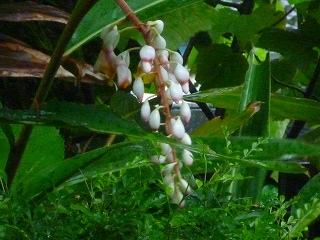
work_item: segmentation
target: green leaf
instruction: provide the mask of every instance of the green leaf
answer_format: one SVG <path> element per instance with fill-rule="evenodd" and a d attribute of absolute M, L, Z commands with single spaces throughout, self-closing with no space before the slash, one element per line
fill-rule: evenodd
<path fill-rule="evenodd" d="M 211 38 L 213 43 L 219 43 L 220 41 L 221 36 L 226 33 L 229 33 L 232 25 L 234 23 L 238 20 L 239 16 L 238 12 L 233 10 L 230 8 L 222 8 L 217 10 L 217 13 L 213 16 L 212 21 L 212 26 L 210 31 L 209 32 Z"/>
<path fill-rule="evenodd" d="M 169 25 L 165 27 L 165 31 L 163 35 L 173 46 L 168 47 L 176 47 L 181 45 L 181 41 L 187 41 L 186 35 L 191 36 L 196 32 L 210 26 L 208 24 L 204 24 L 207 18 L 202 16 L 201 13 L 210 11 L 207 5 L 201 3 L 204 1 L 198 0 L 159 0 L 151 2 L 148 0 L 128 0 L 127 3 L 137 15 L 141 21 L 161 19 L 166 25 L 167 21 L 163 18 L 168 17 L 168 23 Z M 111 24 L 118 23 L 124 19 L 124 14 L 114 1 L 108 1 L 100 0 L 89 12 L 83 19 L 79 25 L 68 46 L 65 55 L 69 54 L 91 39 L 97 36 L 106 25 Z M 183 29 L 190 34 L 179 35 L 178 32 L 183 31 L 182 24 L 187 28 Z M 199 5 L 202 12 L 193 7 L 193 5 Z M 170 17 L 176 17 L 174 22 L 170 21 Z M 189 27 L 193 29 L 191 34 L 190 31 Z M 195 15 L 192 14 L 195 9 Z M 193 28 L 197 25 L 197 29 Z M 174 42 L 169 40 L 174 39 Z"/>
<path fill-rule="evenodd" d="M 293 204 L 291 212 L 292 217 L 297 215 L 297 209 L 302 208 L 303 208 L 305 203 L 310 203 L 310 201 L 312 198 L 316 198 L 320 199 L 319 187 L 320 185 L 320 173 L 318 173 L 318 174 L 308 181 L 303 187 L 300 191 L 297 196 L 297 201 Z"/>
<path fill-rule="evenodd" d="M 312 0 L 289 0 L 287 1 L 291 4 L 296 4 L 304 2 L 308 2 L 306 1 L 310 2 Z"/>
<path fill-rule="evenodd" d="M 284 57 L 295 62 L 298 67 L 305 73 L 309 72 L 311 67 L 312 71 L 313 69 L 312 65 L 317 59 L 317 52 L 313 49 L 314 45 L 313 39 L 311 39 L 303 32 L 299 31 L 295 32 L 274 28 L 269 28 L 264 30 L 257 43 L 256 44 L 257 47 L 260 47 L 270 51 L 278 52 Z"/>
<path fill-rule="evenodd" d="M 105 105 L 87 105 L 64 102 L 52 101 L 42 107 L 40 113 L 38 113 L 34 110 L 20 110 L 0 109 L 0 121 L 10 123 L 19 123 L 40 125 L 43 124 L 60 127 L 77 127 L 86 129 L 92 131 L 101 133 L 124 134 L 130 136 L 137 136 L 141 137 L 146 135 L 135 123 L 124 118 Z"/>
<path fill-rule="evenodd" d="M 278 94 L 272 94 L 271 99 L 271 116 L 277 119 L 289 119 L 305 121 L 310 125 L 319 124 L 320 122 L 320 102 L 309 99 L 299 98 L 290 97 Z"/>
<path fill-rule="evenodd" d="M 1 128 L 3 132 L 7 138 L 8 141 L 10 146 L 12 146 L 14 144 L 15 140 L 14 134 L 12 128 L 9 124 L 1 123 L 0 126 L 1 124 Z"/>
<path fill-rule="evenodd" d="M 196 61 L 196 70 L 197 80 L 201 85 L 201 89 L 215 88 L 230 87 L 239 85 L 243 83 L 245 79 L 245 74 L 248 68 L 248 63 L 244 56 L 240 53 L 236 53 L 231 50 L 231 48 L 224 44 L 211 44 L 213 45 L 199 47 L 197 56 Z"/>
<path fill-rule="evenodd" d="M 249 15 L 241 15 L 231 26 L 230 32 L 234 34 L 242 45 L 249 43 L 251 44 L 253 42 L 260 31 L 272 25 L 277 22 L 284 16 L 284 12 L 276 11 L 275 4 L 263 4 L 257 8 Z M 285 28 L 285 21 L 283 21 L 283 24 Z"/>
<path fill-rule="evenodd" d="M 297 197 L 297 202 L 294 203 L 291 210 L 291 216 L 294 216 L 297 221 L 287 236 L 290 238 L 296 237 L 298 233 L 303 232 L 307 226 L 312 222 L 320 216 L 320 197 L 319 190 L 320 178 L 320 174 L 318 174 L 310 180 L 300 191 Z"/>
<path fill-rule="evenodd" d="M 282 59 L 276 59 L 271 62 L 272 77 L 276 80 L 281 82 L 282 83 L 293 85 L 293 81 L 295 78 L 297 74 L 297 69 L 296 64 L 289 60 L 284 58 L 280 58 Z M 273 81 L 272 84 L 272 88 L 271 92 L 275 92 L 279 89 L 281 89 L 285 87 L 283 85 L 278 83 L 278 82 Z"/>
<path fill-rule="evenodd" d="M 252 108 L 258 111 L 247 123 L 242 126 L 239 132 L 239 135 L 244 136 L 260 136 L 265 138 L 270 136 L 270 102 L 271 80 L 270 61 L 269 54 L 267 54 L 264 62 L 260 63 L 255 63 L 255 55 L 251 51 L 249 69 L 246 75 L 246 80 L 242 92 L 238 112 L 239 112 L 246 108 Z M 247 197 L 252 197 L 253 202 L 258 203 L 265 180 L 267 172 L 265 169 L 248 167 L 233 171 L 233 175 L 241 174 L 243 176 L 251 176 L 254 178 L 234 181 L 230 190 L 236 198 Z"/>
<path fill-rule="evenodd" d="M 0 171 L 3 171 L 4 171 L 10 149 L 10 145 L 8 139 L 6 135 L 3 131 L 0 131 L 0 153 L 1 151 L 0 158 Z M 0 176 L 2 177 L 1 175 Z M 1 174 L 1 172 L 0 173 Z"/>
<path fill-rule="evenodd" d="M 206 122 L 194 130 L 191 134 L 191 136 L 214 136 L 218 137 L 218 136 L 222 137 L 223 136 L 228 135 L 240 128 L 246 121 L 252 117 L 255 112 L 253 108 L 248 108 L 236 115 L 228 115 L 224 118 L 222 119 L 218 117 Z"/>
<path fill-rule="evenodd" d="M 259 142 L 257 138 L 253 137 L 229 137 L 228 139 L 231 143 L 227 149 L 226 138 L 206 137 L 197 137 L 193 139 L 195 143 L 200 142 L 212 150 L 208 154 L 208 158 L 212 163 L 216 161 L 226 161 L 237 162 L 244 166 L 257 167 L 283 172 L 294 173 L 304 173 L 307 171 L 296 161 L 301 157 L 320 156 L 320 146 L 318 145 L 309 144 L 299 141 L 280 139 L 270 139 Z M 203 172 L 205 169 L 201 162 L 195 161 L 195 167 L 192 169 L 196 172 Z M 251 151 L 248 156 L 244 156 L 243 150 L 246 149 L 251 150 L 253 145 L 258 143 L 259 151 Z M 214 166 L 212 165 L 212 171 L 214 171 Z M 210 164 L 208 168 L 210 171 Z"/>
<path fill-rule="evenodd" d="M 310 99 L 298 98 L 286 96 L 279 94 L 271 94 L 270 105 L 270 116 L 276 120 L 280 120 L 289 119 L 305 121 L 310 125 L 319 124 L 320 122 L 320 103 L 316 101 Z M 185 96 L 184 95 L 184 99 L 188 101 L 196 101 L 210 103 L 216 107 L 231 109 L 237 109 L 240 99 L 240 91 L 241 87 L 233 87 L 235 88 L 213 89 L 203 91 Z"/>
<path fill-rule="evenodd" d="M 261 108 L 257 114 L 252 117 L 247 124 L 242 127 L 241 132 L 242 136 L 256 136 L 269 137 L 269 133 L 270 103 L 271 79 L 270 64 L 269 54 L 267 54 L 265 62 L 259 63 L 255 63 L 255 57 L 253 51 L 250 55 L 250 62 L 249 69 L 246 75 L 246 80 L 242 91 L 239 108 L 239 112 L 244 110 L 249 104 L 256 108 L 260 108 L 260 102 L 262 102 Z"/>
<path fill-rule="evenodd" d="M 315 128 L 299 137 L 299 139 L 310 143 L 319 143 L 320 141 L 320 128 L 319 126 Z"/>
<path fill-rule="evenodd" d="M 228 109 L 237 110 L 240 100 L 240 95 L 242 90 L 242 86 L 235 86 L 237 87 L 218 88 L 214 88 L 183 96 L 184 100 L 189 101 L 197 101 L 202 102 L 209 103 L 216 107 L 224 108 Z"/>
<path fill-rule="evenodd" d="M 20 187 L 26 186 L 26 191 L 33 191 L 32 189 L 37 187 L 33 185 L 27 185 L 31 178 L 32 178 L 44 169 L 58 162 L 63 162 L 64 154 L 64 142 L 57 129 L 52 127 L 36 126 L 33 131 L 30 137 L 28 144 L 24 153 L 11 188 L 14 193 L 19 194 L 19 195 L 24 193 L 20 191 Z M 37 179 L 43 184 L 44 179 Z M 16 130 L 20 129 L 15 126 Z"/>
<path fill-rule="evenodd" d="M 44 167 L 36 171 L 17 186 L 16 191 L 19 196 L 26 199 L 31 199 L 37 196 L 48 192 L 57 187 L 73 176 L 77 175 L 80 176 L 81 180 L 77 179 L 71 179 L 77 182 L 85 180 L 84 177 L 89 176 L 91 177 L 98 173 L 105 173 L 118 171 L 126 167 L 129 162 L 138 157 L 144 159 L 147 152 L 140 143 L 128 142 L 126 143 L 115 144 L 108 147 L 100 148 L 86 153 L 80 154 L 74 157 L 68 159 L 57 161 L 51 161 Z M 131 167 L 138 167 L 142 165 L 137 163 Z M 86 175 L 77 174 L 82 172 Z"/>

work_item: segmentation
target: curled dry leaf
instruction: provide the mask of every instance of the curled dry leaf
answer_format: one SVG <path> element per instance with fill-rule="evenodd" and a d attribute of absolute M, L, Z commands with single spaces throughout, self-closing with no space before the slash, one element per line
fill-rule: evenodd
<path fill-rule="evenodd" d="M 0 77 L 42 77 L 50 60 L 50 56 L 47 55 L 39 51 L 18 44 L 10 43 L 0 43 Z M 71 73 L 60 66 L 57 72 L 56 77 L 61 78 L 68 77 L 74 78 L 75 76 Z"/>
<path fill-rule="evenodd" d="M 7 21 L 13 21 L 17 22 L 22 21 L 47 21 L 58 22 L 66 24 L 69 18 L 69 14 L 57 8 L 51 6 L 39 4 L 29 1 L 21 2 L 5 4 L 0 5 L 0 20 Z"/>
<path fill-rule="evenodd" d="M 77 79 L 77 81 L 79 81 L 83 83 L 86 83 L 98 85 L 107 85 L 108 83 L 108 78 L 104 74 L 97 72 L 94 71 L 93 66 L 81 61 L 68 57 L 63 61 L 62 66 L 63 64 L 64 68 L 71 72 Z"/>

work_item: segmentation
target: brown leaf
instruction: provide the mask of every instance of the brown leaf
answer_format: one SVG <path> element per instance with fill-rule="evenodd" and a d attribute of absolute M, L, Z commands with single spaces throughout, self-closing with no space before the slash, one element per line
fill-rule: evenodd
<path fill-rule="evenodd" d="M 93 66 L 81 61 L 69 57 L 64 60 L 63 65 L 67 70 L 73 73 L 76 77 L 78 81 L 91 84 L 100 85 L 107 85 L 108 79 L 105 74 L 94 72 L 93 67 Z"/>
<path fill-rule="evenodd" d="M 18 44 L 12 43 L 4 43 L 0 42 L 0 77 L 42 77 L 50 60 L 50 56 L 47 55 L 39 51 Z M 60 67 L 56 75 L 57 78 L 65 77 L 69 77 L 74 78 L 74 75 L 60 66 Z"/>
<path fill-rule="evenodd" d="M 7 21 L 12 21 L 16 22 L 23 21 L 49 21 L 58 22 L 66 24 L 69 18 L 69 14 L 57 8 L 51 6 L 38 4 L 30 1 L 25 1 L 27 2 L 22 2 L 12 3 L 0 5 L 0 20 Z"/>

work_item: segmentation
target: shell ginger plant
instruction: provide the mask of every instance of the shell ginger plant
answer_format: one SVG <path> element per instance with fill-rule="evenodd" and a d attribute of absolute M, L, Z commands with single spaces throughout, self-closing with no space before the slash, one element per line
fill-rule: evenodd
<path fill-rule="evenodd" d="M 165 24 L 161 20 L 151 21 L 143 23 L 137 18 L 125 1 L 116 1 L 126 15 L 129 20 L 134 24 L 133 28 L 141 32 L 145 41 L 145 45 L 141 47 L 139 53 L 140 59 L 134 79 L 132 89 L 139 102 L 142 102 L 144 91 L 144 83 L 154 82 L 161 105 L 151 106 L 148 99 L 143 102 L 141 108 L 141 117 L 144 122 L 148 123 L 152 131 L 156 132 L 164 125 L 167 136 L 188 145 L 192 144 L 191 138 L 185 131 L 184 123 L 188 123 L 191 116 L 190 106 L 182 99 L 183 93 L 189 93 L 189 80 L 190 76 L 189 72 L 183 65 L 183 58 L 178 52 L 172 51 L 166 48 L 166 41 L 161 35 Z M 97 61 L 95 65 L 95 70 L 100 71 L 108 76 L 111 84 L 115 77 L 118 88 L 123 89 L 132 84 L 132 75 L 129 68 L 130 60 L 130 48 L 116 56 L 114 50 L 118 43 L 120 36 L 117 25 L 108 25 L 103 30 L 100 35 L 103 41 L 103 48 L 100 53 Z M 164 184 L 170 188 L 170 198 L 172 203 L 177 204 L 182 208 L 184 205 L 184 194 L 190 194 L 191 190 L 187 181 L 183 179 L 179 169 L 185 164 L 189 166 L 193 164 L 193 154 L 184 148 L 180 157 L 175 148 L 166 143 L 157 143 L 161 149 L 161 154 L 152 156 L 150 160 L 156 164 L 165 164 L 162 171 Z M 170 106 L 173 102 L 180 105 L 180 112 L 179 116 L 171 116 Z M 164 124 L 161 121 L 161 115 L 165 116 Z"/>

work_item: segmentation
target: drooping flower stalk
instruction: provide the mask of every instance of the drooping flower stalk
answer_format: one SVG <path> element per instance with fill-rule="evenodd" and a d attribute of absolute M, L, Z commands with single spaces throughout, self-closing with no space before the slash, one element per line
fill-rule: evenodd
<path fill-rule="evenodd" d="M 161 100 L 161 105 L 152 109 L 148 100 L 142 103 L 141 114 L 143 121 L 148 123 L 152 131 L 158 131 L 161 125 L 165 125 L 165 129 L 168 136 L 188 145 L 192 144 L 191 138 L 186 132 L 183 122 L 188 123 L 191 116 L 190 106 L 182 99 L 183 93 L 189 93 L 188 83 L 190 76 L 189 72 L 183 65 L 183 60 L 181 55 L 177 52 L 166 49 L 166 41 L 161 35 L 165 24 L 160 20 L 150 21 L 145 24 L 140 21 L 124 0 L 115 0 L 125 14 L 135 27 L 144 37 L 146 45 L 142 46 L 139 53 L 140 59 L 135 76 L 132 89 L 133 93 L 137 96 L 138 101 L 142 102 L 144 91 L 144 84 L 153 81 L 157 90 L 158 96 Z M 173 189 L 170 195 L 171 202 L 177 204 L 182 207 L 184 206 L 184 194 L 191 194 L 191 189 L 187 181 L 182 178 L 180 169 L 183 164 L 190 166 L 193 162 L 193 156 L 190 151 L 183 149 L 181 156 L 182 161 L 180 161 L 175 147 L 165 143 L 157 143 L 161 149 L 160 155 L 152 156 L 150 160 L 154 163 L 159 164 L 166 164 L 162 170 L 164 184 Z M 120 88 L 125 88 L 130 85 L 132 81 L 131 72 L 129 69 L 130 56 L 128 50 L 116 56 L 113 51 L 119 40 L 119 34 L 116 26 L 108 26 L 100 33 L 104 43 L 102 53 L 101 51 L 95 68 L 117 77 L 116 85 Z M 170 105 L 174 102 L 181 105 L 180 116 L 171 116 Z M 161 114 L 165 115 L 165 122 L 161 124 Z"/>

